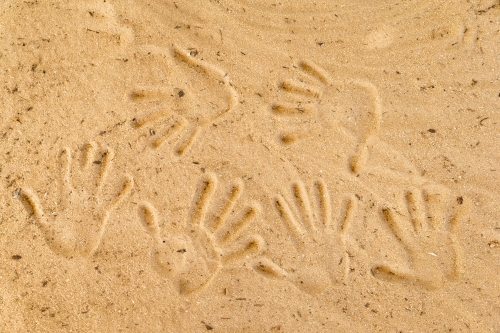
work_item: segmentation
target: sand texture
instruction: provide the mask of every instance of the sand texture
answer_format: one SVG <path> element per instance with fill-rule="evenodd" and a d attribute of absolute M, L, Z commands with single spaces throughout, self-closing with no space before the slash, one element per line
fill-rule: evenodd
<path fill-rule="evenodd" d="M 340 0 L 298 1 L 229 0 L 169 1 L 152 0 L 26 1 L 1 0 L 0 13 L 0 332 L 500 332 L 500 2 L 496 0 L 431 0 L 395 1 Z"/>

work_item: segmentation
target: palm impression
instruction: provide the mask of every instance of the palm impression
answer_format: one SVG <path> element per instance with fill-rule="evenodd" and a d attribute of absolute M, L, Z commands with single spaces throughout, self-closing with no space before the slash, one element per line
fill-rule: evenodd
<path fill-rule="evenodd" d="M 177 46 L 173 46 L 171 52 L 156 49 L 156 52 L 164 53 L 174 60 L 175 65 L 170 77 L 166 79 L 168 83 L 163 86 L 137 87 L 130 93 L 130 98 L 138 103 L 155 101 L 157 105 L 147 109 L 133 119 L 135 127 L 139 129 L 148 129 L 144 132 L 150 137 L 149 143 L 152 148 L 159 148 L 166 144 L 171 145 L 175 155 L 181 156 L 192 146 L 203 128 L 209 125 L 236 106 L 237 100 L 237 94 L 231 85 L 227 74 L 217 67 L 197 58 L 197 51 L 191 50 L 184 50 Z"/>
<path fill-rule="evenodd" d="M 279 84 L 277 100 L 271 104 L 270 109 L 275 116 L 283 119 L 289 128 L 279 134 L 280 141 L 284 144 L 290 144 L 317 134 L 324 129 L 337 129 L 357 142 L 349 159 L 350 170 L 356 173 L 361 169 L 367 158 L 367 146 L 373 138 L 377 136 L 380 128 L 381 114 L 381 103 L 377 88 L 370 81 L 354 80 L 344 83 L 335 83 L 328 72 L 319 66 L 309 61 L 300 61 L 297 67 L 298 71 L 297 77 L 284 80 Z M 353 90 L 360 90 L 362 96 L 353 98 L 349 92 Z M 350 103 L 346 103 L 346 99 L 351 99 Z"/>
<path fill-rule="evenodd" d="M 273 200 L 274 205 L 291 238 L 294 242 L 299 255 L 294 257 L 293 268 L 289 271 L 285 270 L 277 264 L 265 257 L 261 257 L 254 263 L 254 269 L 265 276 L 289 281 L 305 292 L 313 294 L 322 292 L 332 284 L 344 283 L 349 270 L 349 257 L 347 251 L 347 233 L 356 213 L 357 203 L 354 197 L 346 198 L 341 204 L 338 214 L 334 214 L 330 195 L 325 183 L 321 180 L 314 183 L 312 201 L 303 183 L 295 183 L 291 184 L 292 199 L 288 200 L 278 194 Z"/>
<path fill-rule="evenodd" d="M 380 264 L 373 267 L 372 274 L 377 278 L 388 280 L 415 282 L 429 288 L 436 288 L 442 286 L 445 281 L 458 278 L 461 270 L 461 258 L 459 245 L 455 235 L 457 226 L 465 220 L 469 214 L 471 207 L 471 203 L 468 199 L 461 197 L 452 197 L 447 189 L 441 186 L 430 186 L 421 190 L 412 189 L 406 193 L 405 198 L 406 207 L 402 208 L 383 207 L 382 212 L 382 217 L 389 226 L 395 237 L 405 248 L 408 252 L 410 260 L 408 269 L 399 269 L 387 264 Z"/>
<path fill-rule="evenodd" d="M 227 193 L 214 203 L 212 199 L 216 196 L 217 178 L 211 174 L 201 178 L 193 199 L 189 216 L 185 224 L 180 228 L 175 228 L 172 223 L 167 225 L 168 232 L 161 236 L 159 224 L 160 219 L 154 207 L 148 203 L 142 203 L 139 207 L 139 214 L 141 223 L 153 241 L 151 260 L 153 266 L 160 275 L 170 280 L 177 292 L 181 294 L 189 294 L 201 291 L 209 285 L 220 270 L 226 266 L 259 254 L 264 250 L 264 240 L 258 235 L 248 235 L 245 229 L 248 225 L 258 214 L 259 210 L 257 204 L 249 204 L 239 209 L 235 209 L 243 191 L 243 183 L 235 182 L 228 188 Z"/>
<path fill-rule="evenodd" d="M 68 257 L 88 257 L 94 254 L 101 242 L 106 229 L 111 213 L 125 197 L 129 196 L 133 185 L 133 179 L 127 175 L 122 183 L 119 190 L 110 187 L 107 181 L 112 165 L 114 154 L 109 148 L 101 148 L 96 143 L 90 142 L 83 145 L 76 157 L 73 157 L 71 148 L 64 148 L 59 155 L 59 193 L 42 204 L 36 192 L 28 188 L 22 188 L 20 197 L 28 211 L 32 214 L 48 245 L 56 253 Z M 50 211 L 46 209 L 50 206 Z"/>

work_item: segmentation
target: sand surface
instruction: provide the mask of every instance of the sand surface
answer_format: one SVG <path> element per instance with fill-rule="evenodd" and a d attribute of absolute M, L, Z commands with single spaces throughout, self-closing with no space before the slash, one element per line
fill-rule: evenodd
<path fill-rule="evenodd" d="M 500 332 L 500 2 L 496 0 L 335 1 L 187 0 L 2 1 L 0 10 L 0 332 Z"/>

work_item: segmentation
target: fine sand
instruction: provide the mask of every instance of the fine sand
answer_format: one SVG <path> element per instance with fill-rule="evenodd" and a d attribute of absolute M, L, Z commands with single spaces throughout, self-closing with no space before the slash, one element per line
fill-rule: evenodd
<path fill-rule="evenodd" d="M 2 0 L 0 8 L 0 332 L 500 332 L 500 4 L 498 0 L 381 1 L 351 0 L 287 1 L 241 0 L 162 1 L 158 0 L 26 1 Z"/>

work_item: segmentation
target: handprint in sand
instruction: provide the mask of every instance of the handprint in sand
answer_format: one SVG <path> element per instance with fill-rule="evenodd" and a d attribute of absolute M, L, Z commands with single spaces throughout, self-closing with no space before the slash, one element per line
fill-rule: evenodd
<path fill-rule="evenodd" d="M 124 176 L 119 188 L 109 184 L 107 180 L 112 166 L 114 154 L 109 148 L 101 148 L 96 143 L 90 142 L 83 145 L 78 157 L 73 157 L 71 148 L 64 148 L 58 156 L 59 166 L 59 193 L 47 200 L 42 204 L 37 193 L 30 188 L 22 188 L 20 198 L 27 209 L 34 217 L 37 225 L 40 229 L 48 245 L 56 253 L 68 257 L 90 257 L 95 253 L 101 242 L 107 227 L 111 212 L 129 195 L 133 186 L 133 179 L 129 176 Z"/>
<path fill-rule="evenodd" d="M 468 217 L 471 207 L 471 203 L 468 199 L 461 197 L 453 197 L 446 188 L 436 185 L 420 191 L 415 189 L 408 191 L 405 196 L 406 207 L 395 208 L 384 207 L 381 212 L 383 218 L 390 228 L 396 238 L 407 250 L 410 260 L 407 268 L 398 268 L 385 264 L 376 265 L 372 269 L 372 274 L 377 278 L 392 281 L 403 281 L 416 283 L 430 289 L 441 287 L 448 280 L 453 280 L 459 277 L 461 269 L 461 257 L 459 245 L 456 236 L 457 227 Z"/>
<path fill-rule="evenodd" d="M 149 54 L 160 53 L 168 59 L 172 58 L 174 63 L 169 77 L 165 78 L 166 84 L 161 86 L 150 86 L 136 87 L 130 94 L 130 98 L 136 102 L 146 102 L 150 101 L 159 102 L 156 106 L 149 108 L 134 118 L 134 124 L 137 129 L 147 129 L 146 135 L 150 137 L 149 143 L 152 148 L 158 148 L 166 144 L 171 145 L 175 155 L 179 156 L 183 154 L 191 147 L 202 130 L 236 106 L 238 98 L 236 93 L 230 83 L 228 75 L 217 67 L 197 58 L 197 50 L 186 50 L 174 45 L 171 52 L 156 48 L 152 48 Z"/>
<path fill-rule="evenodd" d="M 316 135 L 322 131 L 332 129 L 340 131 L 354 143 L 349 157 L 349 167 L 353 173 L 357 173 L 362 169 L 368 157 L 368 146 L 379 133 L 381 118 L 381 102 L 377 88 L 370 82 L 366 80 L 351 80 L 347 82 L 335 82 L 327 71 L 314 63 L 307 61 L 299 61 L 297 68 L 297 76 L 291 79 L 285 79 L 278 84 L 278 94 L 275 101 L 270 106 L 271 113 L 283 120 L 289 128 L 279 134 L 279 138 L 282 143 L 287 145 L 306 138 Z M 361 90 L 361 98 L 357 97 L 360 93 L 352 94 L 352 90 Z"/>
<path fill-rule="evenodd" d="M 259 210 L 256 204 L 249 204 L 237 209 L 236 205 L 243 191 L 243 184 L 238 181 L 229 186 L 227 193 L 214 203 L 211 202 L 216 193 L 217 181 L 216 177 L 212 175 L 205 175 L 200 181 L 193 199 L 188 219 L 180 228 L 169 222 L 167 228 L 168 232 L 161 236 L 160 227 L 160 218 L 154 207 L 148 203 L 142 203 L 139 207 L 140 220 L 147 233 L 151 236 L 153 243 L 151 257 L 152 265 L 159 274 L 169 280 L 179 294 L 191 294 L 202 290 L 209 286 L 219 271 L 224 267 L 238 262 L 259 254 L 264 250 L 264 240 L 258 235 L 247 235 L 245 229 L 248 225 L 258 214 Z"/>
<path fill-rule="evenodd" d="M 273 200 L 274 205 L 282 221 L 285 225 L 298 252 L 298 256 L 292 256 L 292 269 L 286 270 L 266 257 L 261 257 L 254 263 L 254 269 L 265 276 L 272 278 L 285 280 L 290 282 L 305 292 L 313 294 L 322 292 L 332 284 L 344 283 L 349 270 L 349 257 L 347 251 L 347 233 L 356 213 L 357 203 L 354 197 L 346 198 L 341 204 L 337 217 L 332 210 L 332 204 L 329 192 L 326 185 L 323 181 L 316 181 L 313 188 L 313 201 L 310 200 L 305 186 L 301 183 L 292 183 L 292 200 L 288 201 L 281 195 L 276 196 Z"/>

